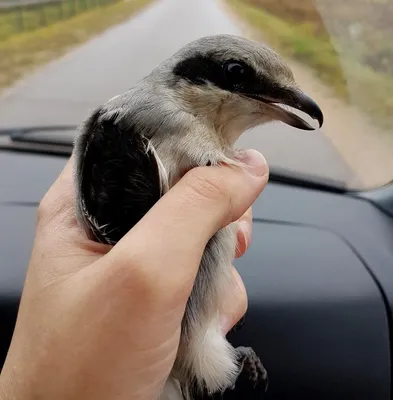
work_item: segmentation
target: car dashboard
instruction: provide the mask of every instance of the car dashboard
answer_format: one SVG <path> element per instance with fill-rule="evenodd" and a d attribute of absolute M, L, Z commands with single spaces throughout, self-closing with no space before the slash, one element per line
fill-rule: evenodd
<path fill-rule="evenodd" d="M 393 218 L 366 199 L 350 194 L 334 193 L 320 189 L 302 187 L 272 180 L 253 206 L 254 221 L 252 242 L 247 254 L 234 262 L 247 287 L 249 306 L 244 326 L 228 337 L 234 344 L 252 346 L 261 358 L 269 373 L 269 389 L 263 398 L 272 399 L 359 400 L 366 399 L 391 399 L 391 328 L 393 297 Z M 0 211 L 1 231 L 0 252 L 1 256 L 0 273 L 0 358 L 4 360 L 14 326 L 18 304 L 33 242 L 37 207 L 42 197 L 63 168 L 66 158 L 60 156 L 32 154 L 2 151 L 0 155 Z"/>

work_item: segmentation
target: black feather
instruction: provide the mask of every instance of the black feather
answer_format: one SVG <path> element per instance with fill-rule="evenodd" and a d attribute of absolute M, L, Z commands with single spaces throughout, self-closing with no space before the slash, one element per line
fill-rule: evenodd
<path fill-rule="evenodd" d="M 126 129 L 121 124 L 116 122 L 117 115 L 113 115 L 110 119 L 101 118 L 97 112 L 86 126 L 85 139 L 85 153 L 82 161 L 81 188 L 82 199 L 87 217 L 94 219 L 94 223 L 90 222 L 91 232 L 99 242 L 113 244 L 120 240 L 147 212 L 159 199 L 161 195 L 158 165 L 154 155 L 148 148 L 148 140 L 137 133 L 133 127 L 128 124 Z"/>
<path fill-rule="evenodd" d="M 223 60 L 221 56 L 213 52 L 208 54 L 199 54 L 193 55 L 177 63 L 173 69 L 173 73 L 176 78 L 175 84 L 181 80 L 185 80 L 195 85 L 200 86 L 210 84 L 227 91 L 247 96 L 252 95 L 263 95 L 278 99 L 283 98 L 288 95 L 287 90 L 271 78 L 255 70 L 248 62 L 241 60 L 227 59 Z M 240 64 L 244 69 L 244 80 L 239 84 L 234 86 L 225 71 L 225 66 L 232 62 Z"/>

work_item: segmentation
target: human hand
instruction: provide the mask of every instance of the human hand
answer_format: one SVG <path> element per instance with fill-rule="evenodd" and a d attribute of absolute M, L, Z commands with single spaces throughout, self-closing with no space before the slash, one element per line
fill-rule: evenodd
<path fill-rule="evenodd" d="M 180 327 L 186 303 L 191 291 L 203 251 L 210 237 L 219 229 L 240 218 L 237 256 L 241 256 L 246 250 L 251 238 L 251 206 L 266 184 L 268 177 L 268 167 L 260 154 L 251 150 L 243 161 L 250 166 L 246 168 L 224 166 L 195 168 L 184 176 L 114 248 L 88 240 L 75 219 L 75 196 L 72 175 L 72 157 L 59 177 L 46 194 L 39 207 L 36 234 L 13 339 L 0 379 L 1 399 L 25 400 L 38 398 L 42 400 L 84 399 L 104 400 L 157 399 L 173 365 L 179 343 Z M 245 313 L 247 305 L 246 293 L 241 279 L 233 267 L 233 292 L 229 294 L 222 315 L 223 330 L 227 332 Z"/>

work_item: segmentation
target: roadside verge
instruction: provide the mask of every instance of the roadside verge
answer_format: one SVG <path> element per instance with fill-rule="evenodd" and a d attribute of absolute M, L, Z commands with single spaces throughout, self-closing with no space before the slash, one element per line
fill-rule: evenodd
<path fill-rule="evenodd" d="M 128 19 L 134 14 L 154 0 L 126 0 L 113 4 L 104 6 L 94 10 L 85 12 L 70 19 L 53 24 L 44 28 L 14 36 L 0 43 L 0 91 L 14 83 L 32 69 L 62 55 L 71 48 L 84 42 L 96 35 L 104 31 L 111 26 L 118 24 Z"/>

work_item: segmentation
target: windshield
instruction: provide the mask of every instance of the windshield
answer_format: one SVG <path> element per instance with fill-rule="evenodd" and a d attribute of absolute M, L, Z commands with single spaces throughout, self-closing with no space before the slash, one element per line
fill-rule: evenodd
<path fill-rule="evenodd" d="M 270 165 L 290 174 L 312 176 L 314 180 L 329 180 L 350 188 L 363 189 L 378 187 L 392 181 L 393 175 L 393 0 L 116 0 L 0 0 L 0 129 L 79 125 L 92 108 L 129 88 L 160 62 L 190 41 L 205 35 L 226 33 L 241 35 L 267 43 L 282 55 L 289 64 L 300 87 L 318 102 L 325 114 L 325 123 L 321 129 L 312 132 L 299 130 L 280 123 L 269 124 L 247 131 L 236 144 L 240 147 L 256 148 L 265 155 Z M 74 132 L 70 129 L 67 134 L 71 144 Z M 57 141 L 55 134 L 48 140 Z"/>

